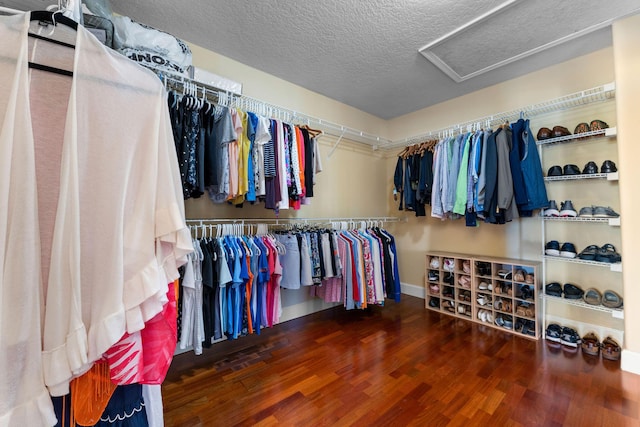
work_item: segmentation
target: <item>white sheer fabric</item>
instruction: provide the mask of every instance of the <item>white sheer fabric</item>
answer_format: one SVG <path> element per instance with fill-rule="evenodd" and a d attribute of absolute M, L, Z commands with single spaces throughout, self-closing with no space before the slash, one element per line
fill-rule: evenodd
<path fill-rule="evenodd" d="M 105 47 L 81 26 L 74 35 L 76 48 L 63 53 L 44 42 L 31 40 L 27 35 L 31 23 L 28 14 L 0 17 L 0 172 L 0 256 L 0 336 L 0 425 L 50 425 L 56 423 L 44 384 L 54 396 L 67 394 L 70 379 L 83 373 L 126 333 L 143 329 L 144 323 L 162 310 L 167 284 L 178 277 L 177 270 L 193 247 L 185 221 L 176 156 L 163 87 L 155 75 Z M 55 84 L 60 75 L 28 69 L 28 60 L 46 63 L 59 60 L 66 54 L 75 75 L 69 79 L 65 96 L 48 108 L 33 105 L 40 95 L 43 103 L 52 102 L 47 93 L 30 93 L 35 88 L 59 89 L 66 86 Z M 37 151 L 34 135 L 55 135 L 57 126 L 61 137 L 52 150 Z M 58 25 L 55 33 L 68 31 Z M 44 185 L 48 194 L 37 192 Z M 51 233 L 39 233 L 49 226 Z"/>

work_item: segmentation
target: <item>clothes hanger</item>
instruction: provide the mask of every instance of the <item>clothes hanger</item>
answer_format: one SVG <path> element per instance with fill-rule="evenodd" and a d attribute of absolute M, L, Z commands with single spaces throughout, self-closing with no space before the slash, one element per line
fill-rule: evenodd
<path fill-rule="evenodd" d="M 30 21 L 37 21 L 45 25 L 53 25 L 54 29 L 57 24 L 63 24 L 77 31 L 78 24 L 76 22 L 62 14 L 63 10 L 60 9 L 55 11 L 34 11 L 30 12 Z M 29 61 L 28 64 L 29 68 L 45 71 L 67 76 L 73 76 L 73 71 L 66 70 L 59 68 L 33 62 Z M 75 45 L 52 38 L 29 32 L 27 36 L 73 49 L 75 49 Z"/>

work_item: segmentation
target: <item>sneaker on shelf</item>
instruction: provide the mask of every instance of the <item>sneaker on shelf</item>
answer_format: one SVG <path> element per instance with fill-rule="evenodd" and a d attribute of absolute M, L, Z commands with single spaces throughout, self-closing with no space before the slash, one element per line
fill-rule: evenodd
<path fill-rule="evenodd" d="M 597 174 L 598 172 L 598 168 L 597 164 L 593 161 L 589 161 L 585 166 L 583 169 L 582 173 L 585 174 Z"/>
<path fill-rule="evenodd" d="M 549 203 L 549 207 L 544 209 L 544 216 L 547 217 L 558 217 L 560 214 L 558 210 L 557 205 L 555 200 L 550 200 Z"/>
<path fill-rule="evenodd" d="M 547 175 L 548 177 L 561 176 L 562 176 L 563 172 L 562 168 L 558 165 L 555 165 L 548 169 Z"/>
<path fill-rule="evenodd" d="M 581 300 L 584 294 L 584 293 L 583 289 L 576 285 L 569 283 L 565 283 L 563 287 L 564 293 L 564 298 L 569 299 L 577 300 L 579 299 Z"/>
<path fill-rule="evenodd" d="M 553 342 L 561 342 L 562 327 L 559 325 L 555 323 L 551 323 L 547 326 L 546 331 L 546 339 Z"/>
<path fill-rule="evenodd" d="M 428 278 L 429 281 L 433 281 L 435 282 L 439 280 L 439 275 L 437 272 L 433 271 L 429 271 Z"/>
<path fill-rule="evenodd" d="M 548 283 L 545 287 L 545 294 L 548 295 L 556 297 L 562 297 L 563 291 L 562 285 L 560 283 L 556 282 L 550 282 L 552 283 Z"/>
<path fill-rule="evenodd" d="M 577 213 L 572 204 L 571 200 L 567 200 L 562 203 L 561 204 L 561 208 L 559 213 L 561 217 L 576 217 Z"/>
<path fill-rule="evenodd" d="M 589 245 L 578 254 L 578 258 L 585 260 L 592 261 L 596 260 L 596 258 L 601 248 L 596 245 Z"/>
<path fill-rule="evenodd" d="M 563 168 L 563 175 L 566 176 L 574 175 L 578 175 L 582 174 L 580 169 L 577 165 L 573 164 L 565 164 Z"/>
<path fill-rule="evenodd" d="M 571 347 L 577 348 L 581 341 L 580 336 L 575 329 L 568 327 L 563 327 L 562 330 L 560 339 L 562 344 Z"/>
<path fill-rule="evenodd" d="M 611 208 L 610 207 L 596 206 L 593 209 L 593 217 L 600 218 L 618 218 L 620 215 Z"/>
<path fill-rule="evenodd" d="M 548 255 L 555 256 L 559 256 L 560 254 L 560 245 L 558 241 L 557 240 L 553 240 L 548 242 L 545 246 L 545 254 Z"/>
<path fill-rule="evenodd" d="M 586 218 L 592 218 L 594 215 L 594 207 L 592 206 L 587 206 L 582 208 L 581 208 L 578 214 L 579 217 Z"/>
<path fill-rule="evenodd" d="M 432 257 L 430 261 L 430 268 L 434 269 L 438 269 L 440 267 L 440 263 L 439 258 L 435 257 Z"/>
<path fill-rule="evenodd" d="M 609 160 L 605 160 L 602 165 L 601 168 L 601 173 L 610 173 L 617 172 L 617 168 L 615 163 L 613 161 Z"/>
<path fill-rule="evenodd" d="M 572 243 L 566 242 L 561 246 L 560 252 L 560 256 L 564 258 L 574 258 L 577 256 L 577 252 L 575 247 Z"/>

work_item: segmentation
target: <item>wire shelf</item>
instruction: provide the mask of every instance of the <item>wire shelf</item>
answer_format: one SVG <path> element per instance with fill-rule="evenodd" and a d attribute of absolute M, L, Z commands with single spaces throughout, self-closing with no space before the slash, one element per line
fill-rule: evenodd
<path fill-rule="evenodd" d="M 544 255 L 545 260 L 552 260 L 562 262 L 573 263 L 577 264 L 590 265 L 600 267 L 607 268 L 613 271 L 622 272 L 622 263 L 610 263 L 594 261 L 590 261 L 577 258 L 566 258 L 558 256 L 554 256 Z"/>
<path fill-rule="evenodd" d="M 568 222 L 576 222 L 599 223 L 605 223 L 613 226 L 616 225 L 620 225 L 620 218 L 596 217 L 554 217 L 544 216 L 542 217 L 545 221 Z"/>
<path fill-rule="evenodd" d="M 596 311 L 604 312 L 611 314 L 614 318 L 624 319 L 624 309 L 616 309 L 610 308 L 600 305 L 594 305 L 588 304 L 581 300 L 573 300 L 544 294 L 544 298 L 549 301 L 554 301 L 562 303 L 568 305 L 575 306 Z"/>
<path fill-rule="evenodd" d="M 460 123 L 436 130 L 395 141 L 387 146 L 383 146 L 380 148 L 391 148 L 419 143 L 447 134 L 464 132 L 476 129 L 480 126 L 485 126 L 489 127 L 517 120 L 522 114 L 525 118 L 529 118 L 549 113 L 573 108 L 593 103 L 607 101 L 615 97 L 615 82 L 574 93 L 550 100 L 509 111 L 490 115 Z M 588 134 L 580 134 L 581 138 Z"/>
<path fill-rule="evenodd" d="M 537 141 L 537 145 L 550 145 L 564 143 L 583 142 L 586 138 L 597 139 L 605 137 L 609 138 L 617 135 L 617 127 L 613 127 L 609 128 L 598 130 L 582 133 L 553 138 Z"/>
<path fill-rule="evenodd" d="M 600 179 L 606 179 L 610 181 L 614 181 L 618 180 L 618 174 L 616 171 L 611 173 L 607 173 L 585 174 L 569 175 L 555 176 L 550 176 L 544 177 L 544 181 L 550 182 L 551 181 L 560 181 L 577 180 Z"/>

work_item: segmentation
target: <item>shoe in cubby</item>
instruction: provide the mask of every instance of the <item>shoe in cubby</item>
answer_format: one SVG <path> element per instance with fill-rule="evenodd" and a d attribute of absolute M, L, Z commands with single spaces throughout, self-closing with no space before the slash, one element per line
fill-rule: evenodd
<path fill-rule="evenodd" d="M 468 275 L 472 274 L 471 273 L 471 261 L 467 259 L 462 259 L 464 260 L 460 260 L 460 270 L 463 274 Z"/>
<path fill-rule="evenodd" d="M 508 265 L 501 265 L 497 271 L 497 276 L 501 279 L 505 281 L 509 281 L 513 280 L 513 275 L 512 266 Z"/>
<path fill-rule="evenodd" d="M 482 307 L 492 307 L 493 301 L 492 297 L 490 293 L 477 293 L 476 300 L 476 302 L 477 306 Z"/>
<path fill-rule="evenodd" d="M 516 266 L 515 271 L 513 275 L 513 281 L 515 282 L 529 284 L 534 284 L 535 280 L 534 274 L 532 269 L 530 268 L 520 266 Z"/>
<path fill-rule="evenodd" d="M 440 298 L 439 298 L 432 296 L 429 299 L 429 307 L 436 309 L 440 309 Z"/>
<path fill-rule="evenodd" d="M 495 323 L 496 325 L 506 329 L 513 330 L 514 326 L 513 316 L 506 314 L 505 314 L 500 313 L 495 315 Z"/>
<path fill-rule="evenodd" d="M 471 277 L 467 275 L 460 275 L 458 276 L 457 285 L 461 288 L 466 289 L 470 289 L 471 287 Z"/>
<path fill-rule="evenodd" d="M 455 306 L 455 302 L 452 300 L 450 300 L 445 299 L 441 301 L 441 306 L 443 311 L 446 311 L 450 313 L 455 313 L 456 311 Z"/>
<path fill-rule="evenodd" d="M 440 294 L 440 285 L 437 283 L 429 283 L 428 287 L 429 293 L 430 295 L 434 295 L 439 296 Z"/>
<path fill-rule="evenodd" d="M 440 272 L 437 270 L 429 270 L 428 273 L 428 281 L 431 282 L 439 282 L 440 278 Z"/>
<path fill-rule="evenodd" d="M 456 311 L 458 315 L 465 317 L 471 317 L 472 312 L 471 309 L 471 305 L 462 303 L 458 303 L 456 307 Z"/>
<path fill-rule="evenodd" d="M 535 319 L 535 304 L 524 302 L 516 302 L 515 311 L 516 315 L 521 317 L 531 319 Z"/>
<path fill-rule="evenodd" d="M 447 272 L 448 273 L 443 273 L 442 280 L 442 282 L 451 286 L 453 286 L 455 283 L 455 276 L 453 273 Z"/>
<path fill-rule="evenodd" d="M 490 293 L 493 289 L 492 281 L 489 279 L 475 279 L 478 280 L 477 285 L 475 289 L 479 292 L 485 292 Z"/>
<path fill-rule="evenodd" d="M 442 262 L 442 270 L 447 271 L 445 272 L 453 273 L 455 269 L 455 260 L 452 258 L 444 258 Z"/>
<path fill-rule="evenodd" d="M 494 289 L 494 294 L 504 296 L 511 297 L 513 292 L 512 291 L 512 283 L 510 282 L 506 282 L 500 280 L 496 281 L 495 280 Z"/>
<path fill-rule="evenodd" d="M 441 262 L 440 257 L 436 256 L 433 256 L 430 258 L 429 267 L 430 268 L 434 270 L 437 270 L 441 268 Z"/>
<path fill-rule="evenodd" d="M 515 294 L 515 298 L 526 301 L 534 301 L 534 290 L 533 285 L 516 283 L 518 284 L 514 284 L 516 289 Z"/>
<path fill-rule="evenodd" d="M 457 297 L 458 301 L 471 303 L 471 292 L 470 290 L 458 289 L 457 292 Z"/>
<path fill-rule="evenodd" d="M 509 298 L 500 297 L 496 297 L 494 300 L 493 306 L 495 310 L 505 313 L 512 313 L 513 311 L 513 303 L 511 299 Z"/>
<path fill-rule="evenodd" d="M 491 310 L 483 308 L 479 308 L 478 310 L 477 308 L 477 316 L 476 314 L 477 320 L 478 320 L 483 323 L 487 323 L 492 324 L 493 322 L 493 314 Z"/>
<path fill-rule="evenodd" d="M 492 273 L 491 268 L 491 263 L 487 262 L 480 261 L 476 261 L 475 264 L 475 272 L 476 276 L 485 277 L 491 277 Z"/>
<path fill-rule="evenodd" d="M 526 319 L 524 322 L 522 333 L 529 336 L 535 337 L 537 336 L 536 325 L 536 324 L 535 320 L 530 320 Z"/>

